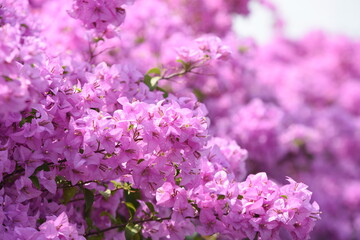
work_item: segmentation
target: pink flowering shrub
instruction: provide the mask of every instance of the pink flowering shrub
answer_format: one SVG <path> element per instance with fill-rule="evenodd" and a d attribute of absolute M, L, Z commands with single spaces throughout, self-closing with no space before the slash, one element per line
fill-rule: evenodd
<path fill-rule="evenodd" d="M 51 0 L 0 0 L 0 239 L 197 239 L 211 236 L 218 239 L 308 239 L 320 215 L 319 206 L 305 184 L 291 178 L 309 181 L 313 169 L 321 169 L 326 161 L 341 157 L 341 171 L 351 167 L 357 139 L 355 131 L 357 111 L 356 78 L 358 73 L 352 59 L 341 62 L 346 70 L 333 68 L 339 65 L 336 56 L 317 66 L 296 56 L 314 47 L 311 40 L 301 53 L 287 51 L 282 58 L 266 49 L 257 48 L 251 39 L 238 39 L 231 30 L 232 14 L 249 15 L 249 1 L 157 1 Z M 359 196 L 353 191 L 358 185 L 354 168 L 352 182 L 344 191 L 342 202 L 349 205 L 347 213 L 357 207 Z M 344 185 L 324 180 L 328 166 L 316 178 L 320 182 L 311 186 L 320 193 Z M 293 101 L 284 101 L 283 95 L 274 91 L 262 91 L 278 81 L 285 82 L 285 89 L 295 96 Z M 297 79 L 303 76 L 302 66 L 321 80 L 316 83 L 305 81 L 314 88 L 298 85 Z M 338 87 L 351 93 L 330 110 L 326 107 L 334 103 Z M 344 48 L 340 43 L 330 46 L 332 56 Z M 328 209 L 332 203 L 320 198 L 320 202 Z M 321 109 L 316 116 L 308 112 L 313 108 Z M 285 72 L 283 78 L 273 77 L 280 72 Z M 297 119 L 297 111 L 303 113 L 302 118 Z M 319 91 L 324 87 L 329 87 L 330 91 Z M 286 173 L 290 177 L 282 184 Z M 265 170 L 276 180 L 269 179 Z M 295 71 L 284 71 L 288 66 Z M 338 82 L 331 81 L 335 74 Z M 349 113 L 339 116 L 338 111 Z"/>
<path fill-rule="evenodd" d="M 111 25 L 115 27 L 119 27 L 124 21 L 125 17 L 125 13 L 124 4 L 128 4 L 132 2 L 131 0 L 113 0 L 109 1 L 101 0 L 76 0 L 78 1 L 73 1 L 73 5 L 72 9 L 69 13 L 73 18 L 81 20 L 87 29 L 94 29 L 99 32 L 102 32 L 106 31 L 108 26 Z"/>

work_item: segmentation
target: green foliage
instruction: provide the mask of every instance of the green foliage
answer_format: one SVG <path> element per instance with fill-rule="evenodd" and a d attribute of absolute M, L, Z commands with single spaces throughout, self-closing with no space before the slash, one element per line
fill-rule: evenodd
<path fill-rule="evenodd" d="M 150 91 L 154 91 L 156 89 L 158 82 L 161 78 L 160 76 L 151 77 L 150 75 L 146 74 L 144 77 L 144 83 L 149 87 Z"/>
<path fill-rule="evenodd" d="M 93 42 L 96 43 L 101 42 L 99 41 L 104 41 L 106 40 L 102 37 L 95 37 L 94 39 L 93 37 Z"/>
<path fill-rule="evenodd" d="M 64 188 L 63 189 L 63 194 L 61 202 L 64 204 L 67 204 L 78 192 L 78 191 L 77 187 L 66 187 Z"/>
<path fill-rule="evenodd" d="M 145 202 L 145 203 L 149 209 L 150 211 L 150 218 L 156 217 L 154 216 L 159 212 L 156 212 L 154 207 L 152 203 L 150 202 Z"/>
<path fill-rule="evenodd" d="M 280 197 L 287 199 L 289 198 L 285 195 L 280 195 Z"/>
<path fill-rule="evenodd" d="M 33 175 L 29 177 L 35 187 L 40 190 L 41 187 L 40 186 L 39 180 L 37 176 Z"/>
<path fill-rule="evenodd" d="M 180 62 L 185 72 L 187 72 L 191 71 L 192 67 L 192 63 L 188 62 L 183 61 L 185 60 L 179 59 L 175 61 Z"/>
<path fill-rule="evenodd" d="M 23 119 L 19 122 L 19 126 L 21 127 L 26 123 L 31 123 L 34 118 L 38 118 L 36 116 L 37 110 L 33 108 L 29 114 L 28 116 L 21 118 Z"/>
<path fill-rule="evenodd" d="M 164 89 L 158 86 L 158 82 L 165 77 L 162 76 L 162 72 L 160 68 L 152 68 L 146 73 L 143 80 L 145 84 L 149 87 L 150 91 L 154 91 L 155 90 L 164 92 L 163 97 L 166 98 L 168 97 L 168 92 Z"/>
<path fill-rule="evenodd" d="M 145 74 L 144 79 L 144 83 L 148 86 L 151 91 L 154 91 L 156 88 L 160 79 L 162 79 L 161 74 L 161 70 L 158 68 L 152 68 Z"/>
<path fill-rule="evenodd" d="M 108 212 L 104 211 L 102 212 L 101 212 L 100 216 L 106 216 L 111 220 L 112 224 L 116 225 L 123 224 L 122 220 L 120 219 L 115 218 L 115 217 Z"/>
<path fill-rule="evenodd" d="M 133 203 L 129 202 L 125 202 L 125 204 L 128 210 L 130 216 L 129 221 L 132 221 L 136 212 L 136 208 Z"/>
<path fill-rule="evenodd" d="M 194 95 L 197 97 L 198 101 L 202 102 L 204 101 L 206 96 L 205 95 L 200 89 L 196 88 L 194 88 L 193 91 Z"/>
<path fill-rule="evenodd" d="M 87 237 L 87 240 L 103 240 L 103 234 L 100 234 L 96 235 Z"/>
<path fill-rule="evenodd" d="M 125 238 L 128 240 L 140 240 L 142 239 L 141 232 L 141 226 L 138 224 L 128 223 L 125 228 Z"/>
<path fill-rule="evenodd" d="M 89 108 L 97 112 L 100 112 L 100 109 L 98 108 Z"/>
<path fill-rule="evenodd" d="M 295 146 L 300 148 L 304 146 L 305 145 L 305 141 L 299 138 L 295 138 L 293 141 L 293 143 Z"/>
<path fill-rule="evenodd" d="M 100 194 L 107 200 L 111 197 L 112 193 L 113 192 L 109 189 L 104 190 L 106 191 L 99 191 Z"/>
<path fill-rule="evenodd" d="M 13 80 L 13 79 L 5 75 L 2 75 L 3 79 L 7 82 L 12 82 Z"/>
<path fill-rule="evenodd" d="M 114 185 L 115 189 L 121 189 L 125 190 L 129 193 L 132 189 L 131 184 L 126 182 L 118 182 L 114 180 L 109 181 L 114 184 L 112 185 Z"/>
<path fill-rule="evenodd" d="M 35 169 L 34 173 L 33 175 L 38 173 L 38 172 L 42 171 L 42 170 L 47 172 L 50 171 L 50 168 L 48 163 L 45 163 Z"/>
<path fill-rule="evenodd" d="M 68 74 L 69 72 L 67 69 L 66 71 L 67 67 L 68 66 L 62 66 L 63 72 L 63 74 Z"/>
<path fill-rule="evenodd" d="M 139 164 L 145 160 L 146 159 L 139 159 L 137 162 L 137 164 Z"/>
<path fill-rule="evenodd" d="M 225 199 L 225 195 L 218 194 L 217 200 L 220 200 Z"/>
<path fill-rule="evenodd" d="M 148 75 L 152 74 L 161 75 L 161 70 L 158 68 L 154 68 L 150 69 L 147 73 Z"/>
<path fill-rule="evenodd" d="M 164 89 L 158 86 L 157 85 L 156 90 L 160 91 L 164 93 L 163 96 L 165 98 L 167 98 L 169 94 L 168 91 L 167 91 Z"/>
<path fill-rule="evenodd" d="M 86 217 L 90 216 L 91 210 L 94 200 L 94 195 L 93 191 L 89 190 L 90 189 L 83 188 L 85 203 L 85 207 L 84 211 L 85 217 Z"/>

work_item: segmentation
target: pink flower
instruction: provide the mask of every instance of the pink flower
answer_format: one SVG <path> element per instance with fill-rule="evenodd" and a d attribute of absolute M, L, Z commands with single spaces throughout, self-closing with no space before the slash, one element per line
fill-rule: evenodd
<path fill-rule="evenodd" d="M 57 239 L 55 238 L 63 239 L 61 238 L 68 239 L 85 240 L 84 236 L 79 236 L 77 230 L 75 226 L 69 223 L 68 218 L 65 212 L 62 212 L 58 217 L 52 216 L 53 217 L 48 217 L 47 221 L 41 225 L 39 226 L 40 231 L 47 239 L 51 238 L 52 239 Z"/>
<path fill-rule="evenodd" d="M 19 202 L 23 202 L 30 199 L 38 197 L 42 192 L 34 188 L 32 183 L 30 179 L 26 177 L 23 176 L 15 182 L 16 189 L 18 193 L 18 195 L 16 201 Z"/>

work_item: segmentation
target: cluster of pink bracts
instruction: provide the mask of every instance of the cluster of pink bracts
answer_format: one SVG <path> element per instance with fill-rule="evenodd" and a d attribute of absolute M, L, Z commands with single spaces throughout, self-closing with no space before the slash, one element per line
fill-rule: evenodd
<path fill-rule="evenodd" d="M 359 153 L 360 135 L 360 68 L 356 65 L 360 60 L 360 43 L 341 37 L 328 36 L 321 32 L 313 33 L 297 41 L 279 37 L 267 46 L 257 46 L 253 40 L 239 37 L 231 30 L 233 14 L 249 15 L 249 0 L 151 0 L 61 0 L 0 0 L 0 239 L 153 239 L 198 239 L 209 235 L 217 239 L 261 240 L 286 239 L 355 239 L 360 233 L 360 215 L 356 210 L 360 203 Z M 267 1 L 253 0 L 253 4 L 261 4 L 272 7 Z"/>

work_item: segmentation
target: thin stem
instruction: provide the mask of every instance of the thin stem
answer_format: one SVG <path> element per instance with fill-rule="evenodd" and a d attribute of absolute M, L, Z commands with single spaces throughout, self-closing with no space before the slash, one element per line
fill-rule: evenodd
<path fill-rule="evenodd" d="M 105 232 L 108 231 L 119 228 L 123 228 L 126 227 L 127 224 L 120 224 L 122 225 L 118 225 L 112 226 L 107 228 L 92 232 L 90 232 L 84 235 L 84 237 L 87 237 L 93 235 L 97 235 Z M 161 218 L 156 219 L 152 218 L 142 220 L 134 221 L 131 223 L 138 224 L 153 221 L 159 221 L 170 220 L 171 218 L 171 216 L 167 217 Z M 193 217 L 186 217 L 186 219 L 196 219 L 199 217 L 197 216 Z"/>
<path fill-rule="evenodd" d="M 18 169 L 17 169 L 11 173 L 7 174 L 4 176 L 3 177 L 3 181 L 0 182 L 0 189 L 2 189 L 7 180 L 8 179 L 16 175 L 16 174 L 24 172 L 25 170 L 24 168 L 20 168 Z"/>
<path fill-rule="evenodd" d="M 200 67 L 208 61 L 209 59 L 205 58 L 207 59 L 204 59 L 187 67 L 184 67 L 182 70 L 182 71 L 165 76 L 165 73 L 162 77 L 161 75 L 161 79 L 168 80 L 175 77 L 181 76 L 187 73 L 193 73 L 200 74 L 192 71 L 193 70 Z"/>
<path fill-rule="evenodd" d="M 90 181 L 80 182 L 73 185 L 66 185 L 58 186 L 58 188 L 66 188 L 71 187 L 82 186 L 89 183 L 95 183 L 99 184 L 101 183 L 97 180 L 92 180 Z"/>
<path fill-rule="evenodd" d="M 119 228 L 123 228 L 126 227 L 127 224 L 122 224 L 120 225 L 116 225 L 103 229 L 94 232 L 90 232 L 84 235 L 84 237 L 87 237 L 93 235 L 97 235 L 111 230 Z M 172 218 L 170 217 L 164 217 L 166 218 L 153 219 L 153 218 L 141 220 L 135 221 L 132 223 L 137 224 L 152 221 L 160 221 L 169 220 Z"/>
<path fill-rule="evenodd" d="M 175 77 L 181 76 L 189 72 L 191 72 L 191 70 L 187 71 L 186 70 L 182 70 L 181 72 L 171 74 L 167 76 L 162 76 L 161 79 L 168 80 Z"/>

